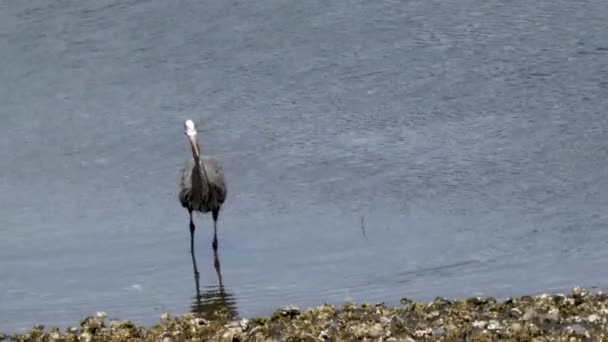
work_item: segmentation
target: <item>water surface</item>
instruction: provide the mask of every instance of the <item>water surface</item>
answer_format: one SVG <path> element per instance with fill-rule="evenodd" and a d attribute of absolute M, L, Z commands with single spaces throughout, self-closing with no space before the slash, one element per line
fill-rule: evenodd
<path fill-rule="evenodd" d="M 342 1 L 160 1 L 16 1 L 0 0 L 0 283 L 0 331 L 20 331 L 36 323 L 65 326 L 97 311 L 143 323 L 155 323 L 162 312 L 208 311 L 208 307 L 227 305 L 238 318 L 264 315 L 285 304 L 304 306 L 353 300 L 396 304 L 402 296 L 426 301 L 436 296 L 457 297 L 482 293 L 500 297 L 548 291 L 565 291 L 576 285 L 606 287 L 608 251 L 608 81 L 608 4 L 604 1 Z M 230 192 L 219 223 L 221 286 L 211 247 L 212 223 L 210 216 L 197 216 L 196 255 L 201 276 L 198 296 L 189 251 L 188 215 L 177 201 L 178 174 L 190 155 L 181 126 L 188 117 L 199 123 L 202 151 L 223 161 Z"/>

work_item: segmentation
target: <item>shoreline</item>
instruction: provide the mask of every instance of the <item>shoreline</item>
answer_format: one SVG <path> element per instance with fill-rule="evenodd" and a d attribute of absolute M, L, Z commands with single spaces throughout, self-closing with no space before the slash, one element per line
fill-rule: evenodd
<path fill-rule="evenodd" d="M 0 341 L 131 341 L 146 340 L 167 342 L 200 340 L 227 341 L 260 341 L 279 340 L 302 341 L 363 340 L 372 341 L 457 341 L 466 339 L 472 341 L 514 340 L 525 341 L 534 339 L 538 341 L 579 341 L 608 339 L 608 294 L 577 287 L 568 294 L 545 294 L 515 297 L 499 301 L 491 297 L 472 297 L 452 300 L 439 297 L 429 302 L 418 302 L 404 298 L 400 301 L 401 305 L 389 307 L 382 304 L 359 304 L 348 302 L 341 305 L 323 305 L 302 310 L 291 306 L 279 309 L 269 316 L 237 320 L 230 319 L 229 313 L 216 312 L 214 319 L 206 319 L 199 314 L 189 313 L 178 316 L 162 314 L 158 323 L 148 326 L 139 325 L 127 320 L 108 320 L 105 314 L 101 312 L 61 331 L 57 328 L 46 329 L 42 326 L 35 326 L 27 332 L 16 334 L 0 334 Z"/>

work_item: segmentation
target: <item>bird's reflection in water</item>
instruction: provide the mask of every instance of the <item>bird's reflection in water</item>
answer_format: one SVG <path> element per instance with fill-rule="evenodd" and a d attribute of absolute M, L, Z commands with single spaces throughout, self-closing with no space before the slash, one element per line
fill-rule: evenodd
<path fill-rule="evenodd" d="M 194 274 L 196 292 L 191 307 L 191 312 L 198 314 L 202 317 L 208 319 L 225 319 L 229 320 L 236 319 L 238 316 L 236 305 L 236 301 L 234 295 L 225 290 L 222 278 L 220 262 L 217 249 L 214 248 L 214 266 L 218 282 L 217 285 L 205 286 L 202 292 L 200 286 L 200 277 L 197 266 L 195 254 L 191 251 Z"/>

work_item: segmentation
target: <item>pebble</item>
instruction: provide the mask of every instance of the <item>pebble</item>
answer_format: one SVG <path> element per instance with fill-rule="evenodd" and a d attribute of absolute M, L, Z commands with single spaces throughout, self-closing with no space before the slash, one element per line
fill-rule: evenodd
<path fill-rule="evenodd" d="M 383 328 L 381 324 L 377 323 L 373 325 L 370 331 L 370 337 L 375 338 L 377 338 L 383 335 Z"/>
<path fill-rule="evenodd" d="M 516 308 L 511 308 L 509 312 L 510 317 L 519 318 L 522 316 L 522 313 L 520 309 Z"/>
<path fill-rule="evenodd" d="M 575 287 L 572 291 L 573 297 L 583 298 L 587 296 L 589 293 L 589 291 L 587 289 L 579 287 Z"/>
<path fill-rule="evenodd" d="M 384 326 L 388 326 L 386 325 L 390 324 L 391 320 L 388 318 L 384 316 L 383 316 L 378 320 L 381 322 L 379 323 L 383 325 Z"/>
<path fill-rule="evenodd" d="M 512 323 L 510 329 L 515 333 L 519 333 L 523 328 L 523 327 L 520 323 L 516 322 L 514 323 Z"/>
<path fill-rule="evenodd" d="M 500 327 L 499 323 L 495 321 L 490 321 L 486 328 L 489 330 L 496 330 L 500 329 Z"/>
<path fill-rule="evenodd" d="M 536 309 L 530 308 L 528 309 L 527 309 L 522 318 L 522 320 L 527 321 L 529 321 L 537 317 Z"/>
<path fill-rule="evenodd" d="M 444 336 L 446 332 L 444 327 L 435 327 L 437 328 L 433 328 L 432 332 L 432 336 L 435 338 L 438 338 Z"/>
<path fill-rule="evenodd" d="M 240 325 L 241 329 L 246 330 L 248 329 L 249 325 L 249 320 L 244 318 L 242 319 L 241 319 L 239 323 L 240 323 Z"/>
<path fill-rule="evenodd" d="M 221 319 L 207 320 L 190 313 L 172 317 L 168 313 L 161 315 L 160 323 L 144 328 L 129 321 L 113 321 L 106 328 L 100 320 L 106 314 L 101 312 L 82 320 L 81 328 L 69 328 L 63 333 L 59 330 L 44 331 L 44 326 L 37 325 L 20 340 L 49 341 L 54 339 L 69 341 L 79 337 L 81 341 L 103 340 L 108 342 L 119 341 L 129 338 L 136 340 L 143 338 L 161 342 L 169 342 L 191 340 L 235 341 L 254 340 L 283 340 L 288 339 L 326 341 L 355 339 L 361 337 L 376 341 L 392 341 L 441 340 L 458 336 L 470 336 L 480 341 L 505 340 L 569 341 L 572 336 L 577 340 L 608 340 L 608 333 L 604 326 L 608 318 L 608 296 L 600 296 L 580 288 L 567 295 L 547 295 L 515 297 L 500 303 L 484 297 L 451 301 L 437 298 L 432 304 L 403 300 L 408 305 L 393 307 L 347 304 L 342 307 L 328 305 L 307 309 L 302 315 L 297 307 L 287 307 L 276 311 L 272 316 L 248 319 Z"/>
<path fill-rule="evenodd" d="M 591 323 L 593 323 L 599 320 L 600 319 L 599 315 L 595 314 L 592 314 L 588 316 L 587 320 Z"/>
<path fill-rule="evenodd" d="M 559 321 L 559 309 L 555 308 L 552 308 L 545 316 L 544 318 L 550 321 L 556 322 Z"/>
<path fill-rule="evenodd" d="M 486 327 L 487 323 L 488 322 L 482 321 L 474 321 L 472 324 L 473 327 L 478 328 L 482 328 L 482 329 Z"/>

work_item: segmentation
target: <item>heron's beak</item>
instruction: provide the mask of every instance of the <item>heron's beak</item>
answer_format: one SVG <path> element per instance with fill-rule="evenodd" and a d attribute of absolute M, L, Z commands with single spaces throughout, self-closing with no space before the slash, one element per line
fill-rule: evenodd
<path fill-rule="evenodd" d="M 191 135 L 188 135 L 188 137 L 192 150 L 194 158 L 197 160 L 200 158 L 200 153 L 197 141 L 196 136 L 195 134 Z"/>

